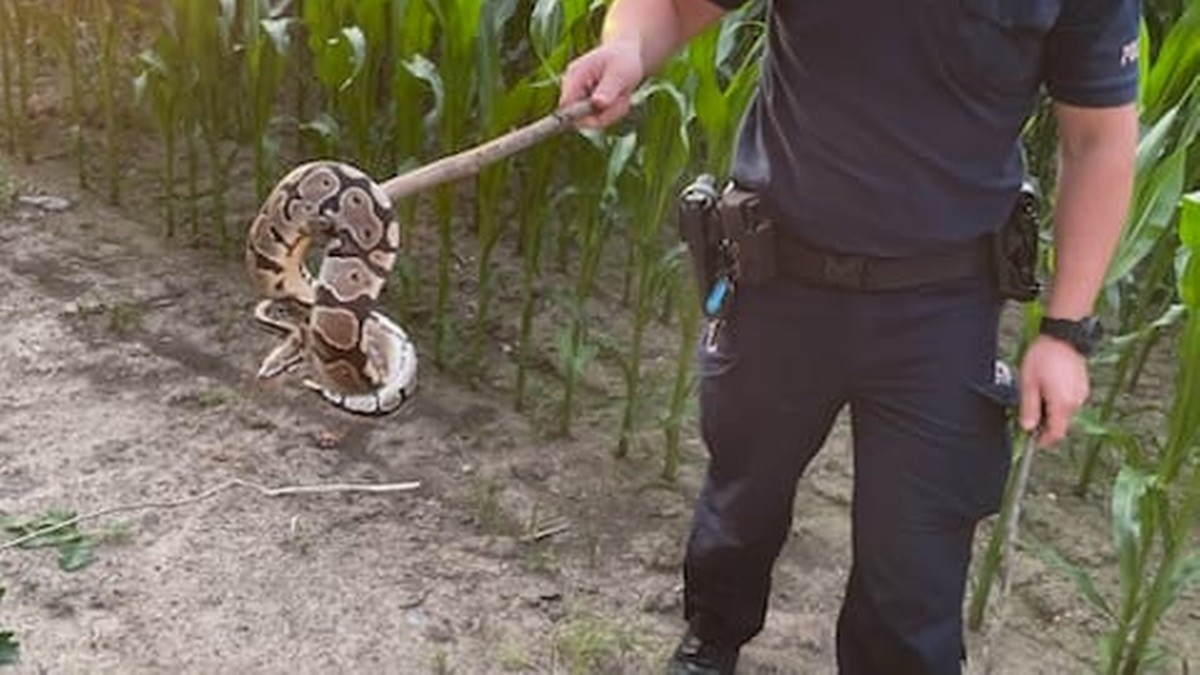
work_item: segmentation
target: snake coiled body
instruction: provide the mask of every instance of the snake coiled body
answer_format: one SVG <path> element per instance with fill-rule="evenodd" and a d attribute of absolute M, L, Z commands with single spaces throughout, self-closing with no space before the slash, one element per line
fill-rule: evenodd
<path fill-rule="evenodd" d="M 315 381 L 306 382 L 334 404 L 349 411 L 366 414 L 384 414 L 396 410 L 413 394 L 417 362 L 415 351 L 404 330 L 375 307 L 398 256 L 400 233 L 391 200 L 369 176 L 346 164 L 323 161 L 302 165 L 287 175 L 271 193 L 250 227 L 245 260 L 252 281 L 264 299 L 257 304 L 254 317 L 265 327 L 286 338 L 263 361 L 258 374 L 262 379 L 277 376 L 308 359 L 316 374 Z M 317 240 L 325 240 L 324 255 L 315 278 L 308 270 L 306 257 Z M 281 304 L 299 308 L 301 319 L 280 318 L 271 314 Z"/>

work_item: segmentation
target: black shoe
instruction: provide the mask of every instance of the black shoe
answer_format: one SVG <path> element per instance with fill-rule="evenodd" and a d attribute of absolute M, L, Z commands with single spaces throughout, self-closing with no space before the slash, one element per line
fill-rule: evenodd
<path fill-rule="evenodd" d="M 667 675 L 734 675 L 739 653 L 738 648 L 706 643 L 690 631 L 682 639 L 668 663 Z"/>

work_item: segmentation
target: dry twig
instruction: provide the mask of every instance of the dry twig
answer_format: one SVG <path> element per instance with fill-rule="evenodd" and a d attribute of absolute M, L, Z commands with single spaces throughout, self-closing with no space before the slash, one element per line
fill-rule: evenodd
<path fill-rule="evenodd" d="M 387 493 L 416 490 L 421 485 L 418 481 L 387 484 L 330 484 L 286 486 L 271 488 L 250 481 L 234 478 L 193 496 L 176 500 L 141 502 L 108 507 L 76 516 L 30 532 L 0 544 L 0 552 L 17 547 L 27 542 L 83 522 L 119 513 L 150 509 L 173 509 L 201 502 L 235 487 L 249 488 L 266 497 L 356 492 L 371 493 Z"/>

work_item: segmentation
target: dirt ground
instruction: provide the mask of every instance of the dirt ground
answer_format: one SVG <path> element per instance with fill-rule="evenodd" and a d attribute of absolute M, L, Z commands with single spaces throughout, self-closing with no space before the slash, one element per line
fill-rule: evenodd
<path fill-rule="evenodd" d="M 239 261 L 160 239 L 149 205 L 112 209 L 76 187 L 68 161 L 47 152 L 31 166 L 0 158 L 0 171 L 22 195 L 45 194 L 69 198 L 72 207 L 60 212 L 16 203 L 0 216 L 0 515 L 31 517 L 55 508 L 86 512 L 119 505 L 184 500 L 235 478 L 270 486 L 420 481 L 410 492 L 266 497 L 239 487 L 181 507 L 134 510 L 84 524 L 85 531 L 104 534 L 94 563 L 77 572 L 60 572 L 49 549 L 0 551 L 0 628 L 14 630 L 22 646 L 16 673 L 656 673 L 682 628 L 680 557 L 704 456 L 692 432 L 680 486 L 656 485 L 658 436 L 649 430 L 631 459 L 611 457 L 618 387 L 603 384 L 572 438 L 553 438 L 537 420 L 510 411 L 511 364 L 495 349 L 496 374 L 470 384 L 423 361 L 418 396 L 398 414 L 374 421 L 340 414 L 300 387 L 296 377 L 261 384 L 253 372 L 273 341 L 249 320 L 253 297 Z M 741 673 L 833 673 L 833 627 L 848 562 L 849 438 L 841 424 L 798 491 L 794 532 L 779 562 L 766 629 L 746 650 Z M 1104 624 L 1066 580 L 1027 549 L 1021 559 L 1008 626 L 996 646 L 1004 674 L 1089 672 Z M 1069 464 L 1063 455 L 1040 456 L 1027 508 L 1026 541 L 1048 543 L 1089 568 L 1113 569 L 1103 498 L 1083 502 L 1069 496 Z M 1193 593 L 1171 616 L 1163 636 L 1177 652 L 1200 664 L 1200 604 Z M 553 378 L 543 377 L 536 396 L 548 408 L 560 394 Z M 418 348 L 425 357 L 429 333 L 416 329 Z M 672 336 L 658 336 L 669 355 Z"/>

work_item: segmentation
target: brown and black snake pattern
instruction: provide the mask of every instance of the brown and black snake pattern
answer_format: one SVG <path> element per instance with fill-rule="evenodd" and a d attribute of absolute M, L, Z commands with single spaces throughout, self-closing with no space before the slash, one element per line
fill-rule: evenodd
<path fill-rule="evenodd" d="M 307 357 L 316 372 L 316 383 L 307 383 L 338 406 L 355 413 L 382 414 L 396 410 L 412 394 L 416 372 L 416 352 L 402 329 L 375 308 L 399 252 L 399 227 L 391 201 L 372 179 L 351 165 L 323 161 L 301 165 L 282 180 L 268 198 L 250 227 L 245 261 L 253 283 L 266 299 L 257 304 L 254 316 L 266 327 L 285 336 L 285 340 L 264 359 L 258 376 L 268 378 L 289 370 Z M 324 255 L 315 279 L 304 262 L 311 247 L 316 240 L 325 240 Z M 271 315 L 278 304 L 293 304 L 308 314 L 303 323 Z"/>

